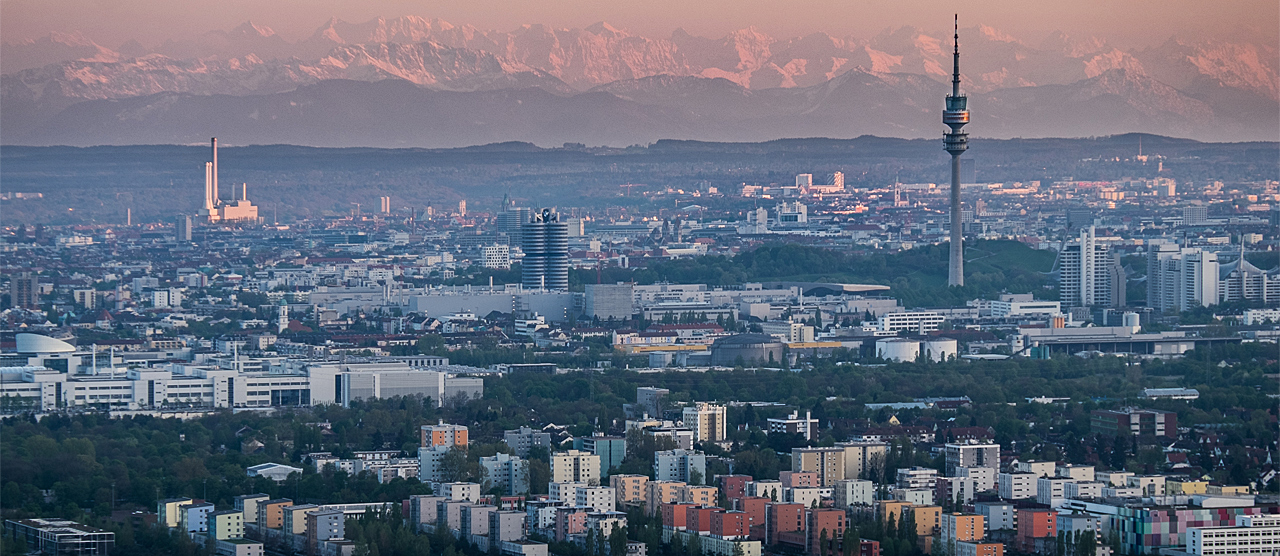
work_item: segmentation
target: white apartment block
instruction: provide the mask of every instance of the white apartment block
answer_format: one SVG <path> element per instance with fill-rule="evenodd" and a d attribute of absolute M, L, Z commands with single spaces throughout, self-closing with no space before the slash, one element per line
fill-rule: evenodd
<path fill-rule="evenodd" d="M 549 499 L 560 501 L 567 503 L 576 501 L 576 492 L 578 488 L 588 488 L 590 485 L 580 482 L 550 482 L 548 485 L 548 493 Z"/>
<path fill-rule="evenodd" d="M 1143 495 L 1142 489 L 1134 487 L 1117 487 L 1105 486 L 1102 490 L 1102 496 L 1108 498 L 1133 498 L 1142 497 Z"/>
<path fill-rule="evenodd" d="M 698 402 L 693 406 L 684 408 L 683 415 L 684 426 L 694 431 L 694 439 L 698 442 L 719 442 L 726 438 L 726 426 L 727 412 L 725 406 L 702 402 Z"/>
<path fill-rule="evenodd" d="M 868 506 L 874 503 L 875 484 L 870 480 L 846 479 L 837 482 L 833 488 L 833 499 L 836 507 L 842 509 L 854 506 Z"/>
<path fill-rule="evenodd" d="M 566 452 L 558 452 L 551 455 L 551 482 L 560 483 L 579 482 L 598 486 L 600 474 L 600 456 L 584 451 L 570 450 Z"/>
<path fill-rule="evenodd" d="M 1103 491 L 1103 484 L 1095 481 L 1073 481 L 1064 485 L 1064 497 L 1068 499 L 1081 500 L 1094 499 L 1102 497 Z"/>
<path fill-rule="evenodd" d="M 1066 485 L 1075 481 L 1072 479 L 1041 477 L 1037 482 L 1036 499 L 1037 503 L 1049 506 L 1055 508 L 1061 505 L 1066 498 L 1065 491 Z"/>
<path fill-rule="evenodd" d="M 1078 481 L 1091 482 L 1096 480 L 1095 468 L 1090 465 L 1066 465 L 1062 466 L 1057 466 L 1056 471 L 1058 477 L 1074 479 Z"/>
<path fill-rule="evenodd" d="M 939 485 L 937 491 L 939 495 L 946 494 L 950 498 L 941 498 L 935 501 L 942 504 L 953 503 L 958 505 L 971 503 L 977 492 L 981 492 L 977 488 L 977 480 L 965 477 L 939 477 L 937 480 Z"/>
<path fill-rule="evenodd" d="M 445 456 L 451 451 L 452 447 L 446 446 L 435 446 L 431 447 L 420 447 L 418 454 L 419 464 L 418 477 L 421 482 L 428 483 L 437 483 L 443 481 L 442 464 Z"/>
<path fill-rule="evenodd" d="M 935 504 L 934 490 L 931 488 L 915 488 L 911 489 L 894 489 L 891 493 L 894 500 L 904 501 L 916 506 L 931 506 Z"/>
<path fill-rule="evenodd" d="M 1136 474 L 1130 472 L 1118 471 L 1104 472 L 1095 472 L 1095 480 L 1114 487 L 1123 487 L 1127 486 L 1128 479 Z"/>
<path fill-rule="evenodd" d="M 1041 316 L 1050 316 L 1061 313 L 1061 302 L 1057 301 L 991 301 L 991 313 L 993 317 L 1011 318 Z"/>
<path fill-rule="evenodd" d="M 477 502 L 480 497 L 480 484 L 472 483 L 452 482 L 454 483 L 441 483 L 438 490 L 440 494 L 448 500 Z"/>
<path fill-rule="evenodd" d="M 481 247 L 481 264 L 484 268 L 499 269 L 507 270 L 511 267 L 510 248 L 508 245 L 502 245 L 496 244 Z"/>
<path fill-rule="evenodd" d="M 1191 527 L 1186 530 L 1187 552 L 1197 556 L 1238 555 L 1274 555 L 1280 552 L 1280 516 L 1272 515 L 1236 516 L 1234 526 L 1212 527 Z"/>
<path fill-rule="evenodd" d="M 997 475 L 998 493 L 1001 499 L 1010 500 L 1033 498 L 1037 497 L 1037 484 L 1038 476 L 1031 473 L 1001 473 Z"/>
<path fill-rule="evenodd" d="M 580 507 L 590 507 L 599 512 L 610 512 L 615 511 L 616 507 L 615 497 L 616 493 L 614 489 L 610 487 L 577 487 L 575 490 L 575 504 Z"/>
<path fill-rule="evenodd" d="M 1127 478 L 1126 486 L 1138 488 L 1143 491 L 1144 496 L 1164 496 L 1166 492 L 1166 477 L 1161 475 L 1150 475 L 1148 476 L 1132 476 Z"/>
<path fill-rule="evenodd" d="M 820 489 L 815 487 L 794 487 L 786 490 L 787 498 L 788 502 L 799 504 L 806 508 L 817 507 L 821 500 L 821 496 Z"/>
<path fill-rule="evenodd" d="M 1219 301 L 1219 264 L 1216 253 L 1204 251 L 1198 248 L 1180 248 L 1175 245 L 1161 244 L 1152 246 L 1148 256 L 1148 305 L 1160 311 L 1184 311 L 1194 307 L 1216 305 Z"/>
<path fill-rule="evenodd" d="M 938 478 L 938 473 L 935 469 L 919 467 L 913 467 L 911 468 L 901 468 L 897 470 L 896 484 L 898 488 L 907 489 L 927 488 L 931 489 L 936 486 Z"/>
<path fill-rule="evenodd" d="M 706 476 L 706 455 L 700 452 L 679 449 L 666 451 L 656 452 L 654 456 L 654 463 L 655 481 L 675 481 L 694 484 L 705 484 L 710 478 Z M 694 477 L 701 480 L 693 481 Z"/>
<path fill-rule="evenodd" d="M 998 470 L 1000 463 L 1000 445 L 993 443 L 948 443 L 944 445 L 946 472 L 947 476 L 957 476 L 957 468 L 987 468 Z"/>
<path fill-rule="evenodd" d="M 1015 522 L 1016 512 L 1014 504 L 1002 501 L 996 502 L 979 502 L 974 504 L 976 513 L 982 515 L 984 519 L 984 526 L 988 531 L 997 530 L 1012 530 L 1016 528 Z"/>
<path fill-rule="evenodd" d="M 1060 300 L 1064 306 L 1071 307 L 1110 306 L 1117 303 L 1124 292 L 1123 271 L 1110 253 L 1108 246 L 1096 242 L 1093 226 L 1086 230 L 1082 230 L 1078 239 L 1063 246 L 1058 255 L 1057 265 L 1059 269 Z M 1118 277 L 1116 271 L 1120 272 Z"/>
<path fill-rule="evenodd" d="M 784 500 L 782 483 L 777 480 L 760 480 L 748 482 L 746 490 L 748 496 L 769 498 L 780 502 Z"/>
<path fill-rule="evenodd" d="M 937 330 L 945 320 L 944 316 L 936 312 L 918 311 L 916 312 L 906 312 L 888 313 L 881 316 L 877 327 L 880 332 L 927 332 Z"/>
<path fill-rule="evenodd" d="M 998 469 L 990 467 L 957 467 L 955 476 L 969 478 L 976 480 L 975 488 L 977 492 L 982 492 L 996 489 L 996 477 Z"/>
<path fill-rule="evenodd" d="M 1056 462 L 1048 461 L 1027 461 L 1025 462 L 1016 462 L 1014 466 L 1014 471 L 1020 473 L 1029 473 L 1039 477 L 1053 477 L 1056 473 Z"/>
<path fill-rule="evenodd" d="M 811 342 L 814 341 L 814 327 L 805 325 L 801 323 L 779 320 L 774 321 L 767 321 L 761 324 L 762 333 L 771 335 L 785 343 Z"/>

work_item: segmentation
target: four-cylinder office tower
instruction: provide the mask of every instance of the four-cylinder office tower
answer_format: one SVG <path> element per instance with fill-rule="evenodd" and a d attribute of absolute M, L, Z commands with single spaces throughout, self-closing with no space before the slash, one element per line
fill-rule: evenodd
<path fill-rule="evenodd" d="M 568 225 L 560 221 L 557 213 L 550 209 L 544 209 L 540 212 L 535 212 L 521 228 L 523 250 L 525 255 L 522 264 L 522 284 L 525 289 L 568 291 Z"/>
<path fill-rule="evenodd" d="M 958 48 L 958 13 L 955 22 L 952 91 L 946 98 L 946 108 L 943 114 L 943 123 L 950 127 L 950 131 L 944 135 L 944 149 L 951 155 L 950 230 L 949 286 L 964 286 L 963 259 L 963 229 L 960 192 L 961 188 L 961 168 L 960 157 L 967 149 L 967 134 L 960 130 L 970 121 L 970 114 L 967 108 L 967 97 L 961 94 L 959 64 L 960 56 Z"/>

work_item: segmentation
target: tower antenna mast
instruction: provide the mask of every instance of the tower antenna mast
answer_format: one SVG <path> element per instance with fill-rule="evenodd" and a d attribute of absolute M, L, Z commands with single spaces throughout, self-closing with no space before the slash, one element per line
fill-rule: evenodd
<path fill-rule="evenodd" d="M 970 114 L 967 108 L 967 97 L 961 94 L 959 65 L 960 57 L 958 42 L 958 14 L 955 14 L 952 91 L 946 98 L 946 108 L 943 114 L 943 121 L 951 130 L 944 134 L 944 149 L 951 155 L 950 228 L 949 276 L 948 286 L 964 286 L 963 257 L 963 226 L 961 220 L 961 208 L 960 191 L 961 187 L 960 168 L 960 157 L 967 149 L 967 134 L 962 131 L 963 126 L 970 122 Z"/>

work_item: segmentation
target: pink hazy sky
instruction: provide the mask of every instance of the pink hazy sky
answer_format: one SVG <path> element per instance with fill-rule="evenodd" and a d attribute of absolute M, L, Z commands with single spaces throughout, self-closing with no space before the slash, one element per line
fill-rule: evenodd
<path fill-rule="evenodd" d="M 485 29 L 510 30 L 527 23 L 541 23 L 557 27 L 583 27 L 602 20 L 644 36 L 666 36 L 679 26 L 697 35 L 716 36 L 751 25 L 775 36 L 794 36 L 820 31 L 839 36 L 870 36 L 886 28 L 911 25 L 935 32 L 948 26 L 951 12 L 961 12 L 961 26 L 986 24 L 1020 38 L 1035 40 L 1048 31 L 1061 30 L 1073 35 L 1096 35 L 1123 47 L 1159 43 L 1176 33 L 1204 34 L 1214 37 L 1275 41 L 1280 25 L 1280 4 L 1273 0 L 993 0 L 975 1 L 905 0 L 448 0 L 0 0 L 0 34 L 5 42 L 35 38 L 49 33 L 78 31 L 110 48 L 134 38 L 151 47 L 165 40 L 235 26 L 247 20 L 270 27 L 288 41 L 307 37 L 332 16 L 356 23 L 380 16 L 420 15 Z"/>

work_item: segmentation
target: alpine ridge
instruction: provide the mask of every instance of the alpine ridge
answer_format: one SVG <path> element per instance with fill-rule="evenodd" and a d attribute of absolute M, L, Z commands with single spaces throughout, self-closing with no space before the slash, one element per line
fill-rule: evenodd
<path fill-rule="evenodd" d="M 266 26 L 250 23 L 148 48 L 131 40 L 114 51 L 77 34 L 52 34 L 39 40 L 5 44 L 0 62 L 0 120 L 8 142 L 56 141 L 50 130 L 36 131 L 72 107 L 85 102 L 124 101 L 81 108 L 86 113 L 102 113 L 104 107 L 156 102 L 200 104 L 212 96 L 274 98 L 333 80 L 361 82 L 402 81 L 430 91 L 477 95 L 475 106 L 485 105 L 491 92 L 537 89 L 572 104 L 606 94 L 625 104 L 715 120 L 709 133 L 758 140 L 790 134 L 848 137 L 857 130 L 907 137 L 936 135 L 928 114 L 937 107 L 928 95 L 948 78 L 950 39 L 910 27 L 889 29 L 869 38 L 839 37 L 818 33 L 787 39 L 777 39 L 751 27 L 716 38 L 697 37 L 679 28 L 666 38 L 641 37 L 603 22 L 570 30 L 531 23 L 510 31 L 485 30 L 425 17 L 409 16 L 352 23 L 332 18 L 304 40 L 288 42 Z M 975 94 L 974 111 L 991 113 L 973 133 L 1001 137 L 1146 131 L 1206 139 L 1268 139 L 1274 135 L 1280 98 L 1276 47 L 1265 44 L 1172 38 L 1158 46 L 1125 50 L 1097 38 L 1053 33 L 1033 46 L 983 24 L 960 31 L 966 38 L 965 88 Z M 822 112 L 840 123 L 809 128 L 774 121 L 783 115 L 800 121 Z M 383 108 L 357 97 L 348 100 L 376 119 Z M 115 124 L 145 126 L 153 120 L 140 116 Z M 1092 111 L 1071 113 L 1066 106 Z"/>

